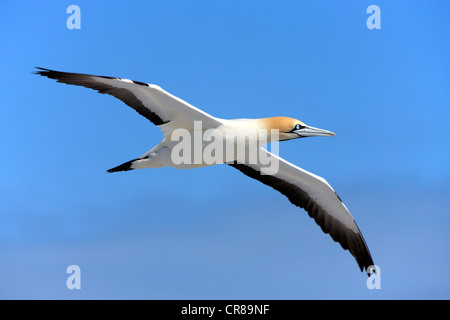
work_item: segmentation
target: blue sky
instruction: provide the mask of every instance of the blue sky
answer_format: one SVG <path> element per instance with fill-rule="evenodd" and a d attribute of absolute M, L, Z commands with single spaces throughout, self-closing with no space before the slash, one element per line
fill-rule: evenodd
<path fill-rule="evenodd" d="M 0 135 L 0 244 L 3 258 L 0 267 L 0 299 L 450 299 L 449 252 L 450 172 L 449 168 L 450 38 L 449 5 L 447 1 L 243 1 L 86 1 L 10 2 L 0 10 L 2 65 Z M 381 290 L 368 290 L 354 259 L 318 227 L 303 210 L 291 205 L 285 197 L 225 165 L 193 170 L 152 169 L 107 175 L 106 170 L 146 152 L 162 139 L 159 130 L 120 101 L 84 88 L 63 85 L 32 74 L 34 66 L 66 71 L 121 77 L 155 84 L 211 114 L 223 118 L 291 116 L 310 125 L 334 131 L 337 137 L 300 139 L 280 144 L 280 156 L 328 180 L 349 208 L 364 235 L 376 264 L 381 268 Z M 66 267 L 73 264 L 80 265 L 82 290 L 66 289 Z M 81 30 L 68 30 L 66 8 L 73 3 L 81 8 Z M 381 30 L 368 30 L 366 8 L 374 3 L 381 8 Z"/>

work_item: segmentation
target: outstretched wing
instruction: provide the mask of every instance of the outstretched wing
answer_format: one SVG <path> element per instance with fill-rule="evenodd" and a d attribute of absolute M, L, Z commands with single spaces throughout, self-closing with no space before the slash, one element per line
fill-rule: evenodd
<path fill-rule="evenodd" d="M 156 125 L 160 127 L 166 135 L 176 128 L 183 128 L 188 130 L 192 130 L 194 121 L 202 121 L 202 125 L 204 129 L 213 128 L 221 124 L 220 120 L 210 115 L 165 91 L 159 86 L 131 80 L 119 78 L 76 73 L 61 72 L 42 68 L 37 68 L 36 74 L 57 80 L 59 82 L 71 85 L 76 85 L 97 90 L 99 93 L 111 95 L 119 99 Z"/>
<path fill-rule="evenodd" d="M 351 214 L 338 196 L 332 188 L 324 179 L 306 171 L 267 151 L 263 149 L 259 149 L 267 157 L 272 157 L 271 160 L 278 161 L 279 166 L 277 172 L 272 175 L 261 174 L 264 166 L 260 164 L 254 164 L 233 162 L 228 164 L 250 177 L 255 179 L 275 189 L 287 197 L 291 203 L 301 208 L 305 209 L 321 228 L 323 232 L 329 234 L 335 242 L 339 242 L 343 249 L 349 250 L 356 260 L 361 270 L 369 271 L 368 267 L 374 264 L 371 255 L 363 237 Z"/>

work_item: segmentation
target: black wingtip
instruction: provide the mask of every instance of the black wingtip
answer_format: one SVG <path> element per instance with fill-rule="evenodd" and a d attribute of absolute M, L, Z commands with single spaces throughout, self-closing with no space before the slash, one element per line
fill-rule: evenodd
<path fill-rule="evenodd" d="M 57 79 L 55 76 L 60 72 L 49 69 L 38 67 L 34 67 L 38 70 L 36 70 L 32 73 L 35 74 L 42 76 L 45 76 L 52 79 Z"/>
<path fill-rule="evenodd" d="M 107 170 L 108 173 L 110 173 L 122 171 L 129 171 L 134 169 L 130 167 L 134 161 L 141 159 L 139 158 L 137 158 L 132 160 L 131 160 L 111 169 Z"/>
<path fill-rule="evenodd" d="M 377 266 L 373 264 L 373 261 L 372 264 L 370 266 L 366 267 L 365 266 L 365 271 L 368 277 L 372 276 L 373 274 L 377 274 Z"/>
<path fill-rule="evenodd" d="M 39 67 L 34 67 L 39 70 L 35 70 L 35 71 L 31 73 L 33 74 L 44 75 L 44 73 L 49 71 L 51 70 Z"/>

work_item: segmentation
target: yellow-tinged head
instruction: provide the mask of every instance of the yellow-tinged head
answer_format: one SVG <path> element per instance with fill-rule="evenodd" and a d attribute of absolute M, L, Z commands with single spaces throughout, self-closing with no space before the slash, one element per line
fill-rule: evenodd
<path fill-rule="evenodd" d="M 261 127 L 265 128 L 269 130 L 274 129 L 278 130 L 279 134 L 279 141 L 312 136 L 336 136 L 333 132 L 317 128 L 311 127 L 307 125 L 301 121 L 293 118 L 287 117 L 271 117 L 267 118 L 259 119 Z"/>

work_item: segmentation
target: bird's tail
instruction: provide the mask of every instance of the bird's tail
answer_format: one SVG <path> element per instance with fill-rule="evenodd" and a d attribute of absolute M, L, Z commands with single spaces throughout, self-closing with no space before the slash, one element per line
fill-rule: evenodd
<path fill-rule="evenodd" d="M 133 170 L 132 166 L 133 162 L 138 161 L 136 160 L 141 160 L 140 158 L 136 158 L 136 159 L 131 160 L 124 163 L 120 165 L 115 167 L 108 170 L 106 171 L 110 173 L 114 172 L 125 171 Z"/>

